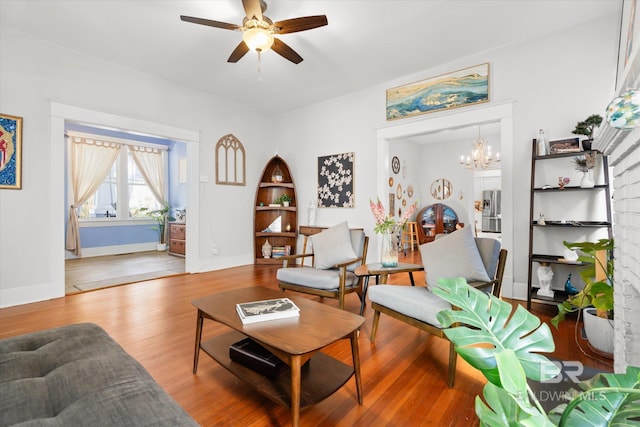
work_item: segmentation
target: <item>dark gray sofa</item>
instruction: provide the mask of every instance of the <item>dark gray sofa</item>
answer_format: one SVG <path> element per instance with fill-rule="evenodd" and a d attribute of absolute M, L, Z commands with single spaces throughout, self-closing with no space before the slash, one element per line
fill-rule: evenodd
<path fill-rule="evenodd" d="M 85 323 L 67 326 L 0 340 L 0 426 L 175 426 L 194 426 L 198 425 L 153 379 L 145 369 L 129 355 L 101 328 L 95 324 Z"/>

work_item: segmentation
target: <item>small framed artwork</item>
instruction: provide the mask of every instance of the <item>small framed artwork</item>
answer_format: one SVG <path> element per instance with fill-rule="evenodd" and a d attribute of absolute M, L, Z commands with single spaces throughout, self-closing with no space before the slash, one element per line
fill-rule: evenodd
<path fill-rule="evenodd" d="M 318 157 L 318 207 L 337 207 L 352 208 L 355 206 L 354 185 L 354 161 L 355 153 L 351 152 Z"/>
<path fill-rule="evenodd" d="M 22 139 L 22 117 L 0 114 L 0 189 L 21 189 L 21 169 Z"/>
<path fill-rule="evenodd" d="M 395 193 L 389 193 L 389 205 L 388 207 L 389 211 L 389 215 L 394 215 L 395 207 Z"/>
<path fill-rule="evenodd" d="M 579 152 L 580 148 L 579 137 L 569 138 L 554 140 L 549 141 L 550 153 L 553 154 L 557 154 L 575 152 Z"/>

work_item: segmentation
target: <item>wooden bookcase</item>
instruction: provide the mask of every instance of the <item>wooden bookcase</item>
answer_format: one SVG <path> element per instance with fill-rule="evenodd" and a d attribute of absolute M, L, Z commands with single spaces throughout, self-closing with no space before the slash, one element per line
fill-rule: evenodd
<path fill-rule="evenodd" d="M 290 254 L 294 254 L 296 249 L 298 223 L 297 216 L 297 200 L 294 183 L 289 168 L 284 159 L 276 155 L 267 162 L 257 186 L 254 210 L 254 258 L 255 264 L 279 264 L 283 262 L 277 257 L 265 258 L 262 254 L 262 247 L 267 239 L 273 248 L 289 246 Z M 288 207 L 280 206 L 271 206 L 276 199 L 280 198 L 284 193 L 292 199 Z M 271 225 L 280 217 L 280 231 Z M 277 174 L 282 179 L 276 179 Z"/>

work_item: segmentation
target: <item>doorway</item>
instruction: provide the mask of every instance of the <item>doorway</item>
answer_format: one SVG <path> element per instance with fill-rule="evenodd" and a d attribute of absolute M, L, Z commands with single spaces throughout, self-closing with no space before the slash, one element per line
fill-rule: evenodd
<path fill-rule="evenodd" d="M 502 172 L 501 176 L 502 198 L 502 244 L 507 250 L 511 250 L 513 246 L 513 187 L 512 183 L 513 171 L 513 109 L 512 102 L 507 102 L 485 107 L 473 108 L 460 112 L 452 112 L 420 120 L 383 128 L 377 129 L 377 152 L 378 156 L 377 175 L 377 192 L 383 195 L 389 174 L 389 146 L 394 140 L 432 133 L 448 129 L 456 129 L 484 123 L 499 122 L 500 134 L 501 163 Z M 503 295 L 510 298 L 513 294 L 513 259 L 508 259 L 503 282 Z"/>
<path fill-rule="evenodd" d="M 199 132 L 177 128 L 157 123 L 143 121 L 52 102 L 50 123 L 51 143 L 57 156 L 52 156 L 51 171 L 52 195 L 54 210 L 51 215 L 52 227 L 51 245 L 52 257 L 51 271 L 52 283 L 52 298 L 65 295 L 65 230 L 67 218 L 65 218 L 66 193 L 65 188 L 65 139 L 64 135 L 65 121 L 70 121 L 90 124 L 99 127 L 122 129 L 145 134 L 156 135 L 172 140 L 183 141 L 186 145 L 187 180 L 188 186 L 186 200 L 189 210 L 189 225 L 186 229 L 186 239 L 189 243 L 186 248 L 185 261 L 185 273 L 197 272 L 197 260 L 199 256 L 199 198 L 197 180 L 199 172 L 197 158 Z"/>

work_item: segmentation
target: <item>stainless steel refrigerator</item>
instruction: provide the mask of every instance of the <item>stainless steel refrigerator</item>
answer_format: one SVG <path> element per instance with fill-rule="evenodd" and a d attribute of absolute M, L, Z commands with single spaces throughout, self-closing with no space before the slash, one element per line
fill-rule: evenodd
<path fill-rule="evenodd" d="M 501 190 L 485 190 L 483 193 L 482 227 L 482 232 L 499 233 L 501 232 Z"/>

